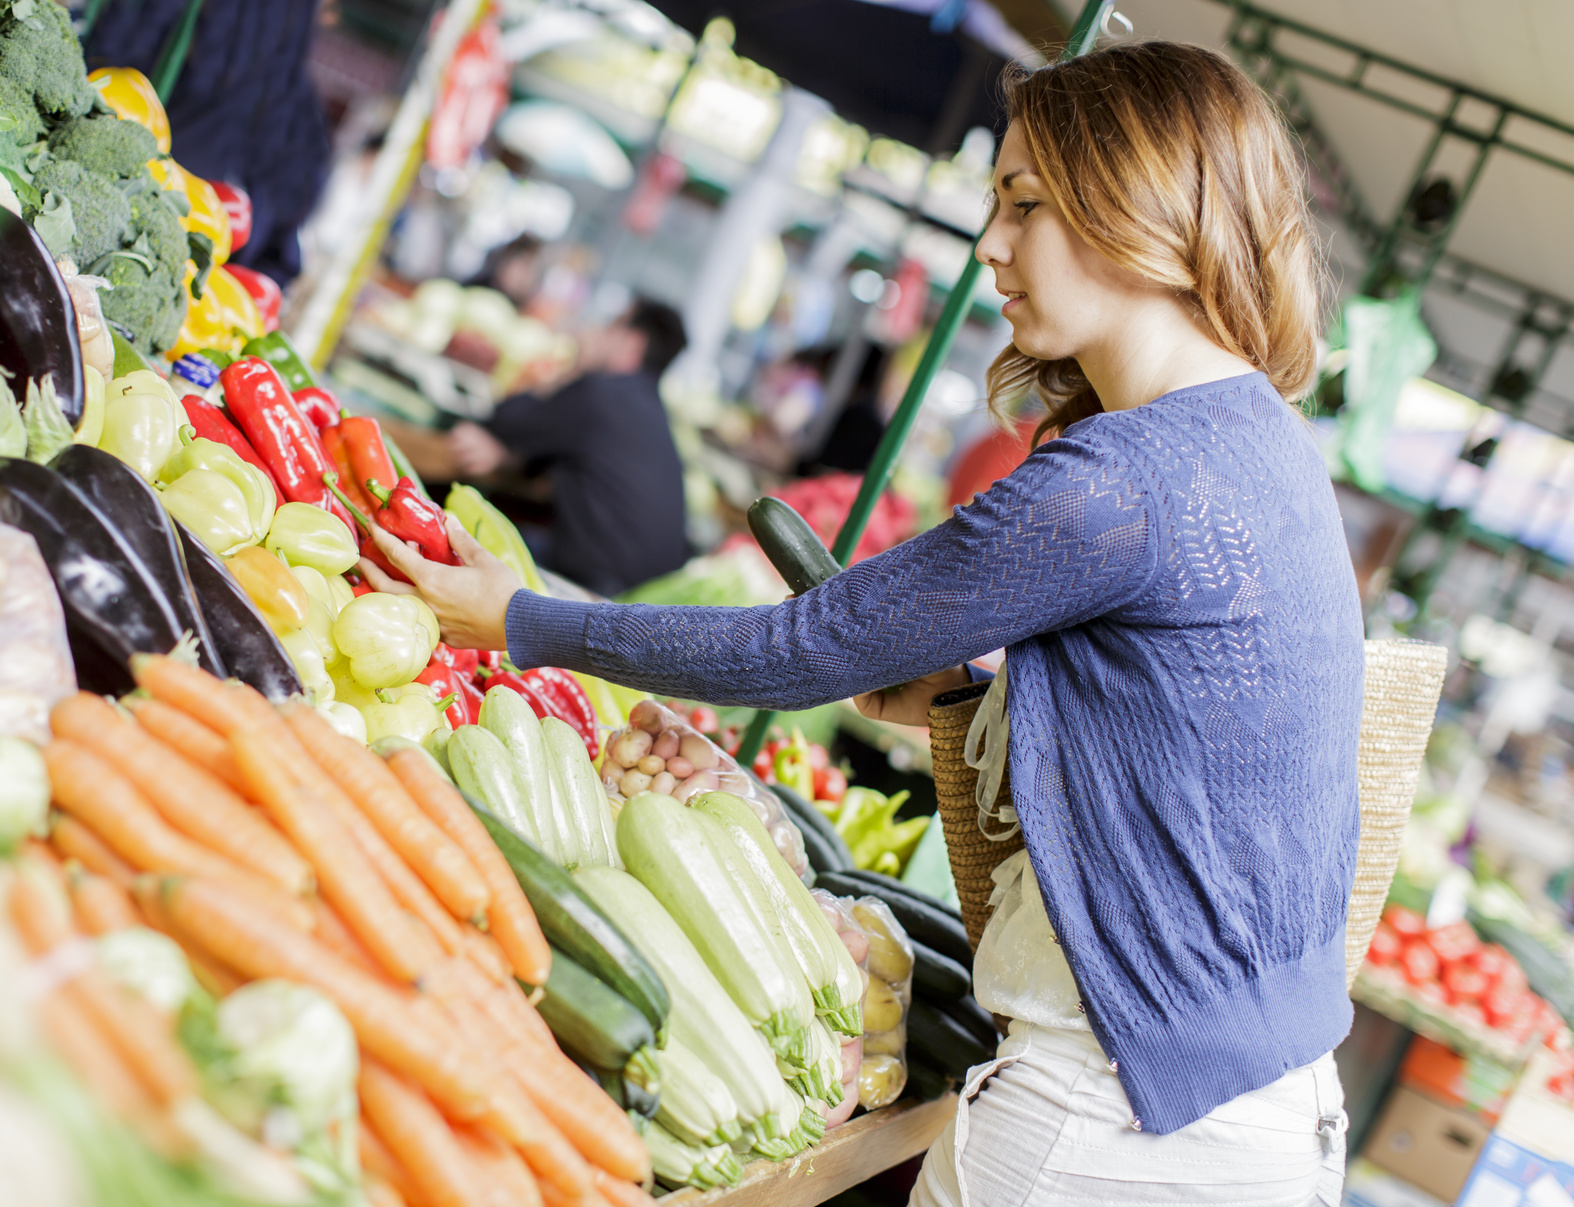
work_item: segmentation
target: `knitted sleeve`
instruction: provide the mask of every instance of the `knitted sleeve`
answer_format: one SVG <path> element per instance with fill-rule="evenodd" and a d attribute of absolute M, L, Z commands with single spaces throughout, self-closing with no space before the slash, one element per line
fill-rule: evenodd
<path fill-rule="evenodd" d="M 1148 482 L 1127 454 L 1103 441 L 1091 423 L 1038 449 L 1018 470 L 930 531 L 848 569 L 803 596 L 775 606 L 736 608 L 572 603 L 519 591 L 508 608 L 507 631 L 511 659 L 519 666 L 557 665 L 649 691 L 729 705 L 798 710 L 911 680 L 1032 636 L 1089 620 L 1140 598 L 1157 573 L 1159 540 Z"/>

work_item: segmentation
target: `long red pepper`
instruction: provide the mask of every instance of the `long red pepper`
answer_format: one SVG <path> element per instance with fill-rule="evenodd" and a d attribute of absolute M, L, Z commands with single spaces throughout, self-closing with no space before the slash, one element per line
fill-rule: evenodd
<path fill-rule="evenodd" d="M 439 641 L 434 650 L 433 658 L 453 668 L 468 681 L 474 678 L 481 661 L 481 651 L 470 649 L 457 649 Z"/>
<path fill-rule="evenodd" d="M 274 366 L 258 357 L 245 357 L 228 366 L 220 375 L 226 402 L 231 413 L 272 473 L 285 500 L 319 506 L 338 516 L 354 532 L 354 525 L 349 513 L 326 487 L 323 477 L 333 469 L 315 429 L 304 417 Z"/>
<path fill-rule="evenodd" d="M 367 513 L 374 512 L 376 505 L 357 484 L 341 425 L 334 425 L 321 430 L 320 436 L 325 450 L 338 476 L 338 485 L 356 506 Z"/>
<path fill-rule="evenodd" d="M 319 433 L 328 427 L 336 425 L 340 422 L 341 408 L 339 401 L 332 392 L 320 387 L 313 386 L 294 391 L 293 398 L 303 414 Z"/>
<path fill-rule="evenodd" d="M 463 564 L 453 551 L 446 530 L 447 517 L 442 507 L 420 493 L 408 477 L 400 477 L 391 492 L 369 478 L 366 483 L 367 492 L 381 505 L 373 514 L 379 525 L 402 540 L 414 543 L 423 557 L 430 561 L 456 566 Z"/>
<path fill-rule="evenodd" d="M 392 490 L 400 479 L 385 445 L 378 420 L 363 416 L 346 416 L 339 421 L 339 426 L 354 473 L 353 481 L 360 487 L 369 480 L 376 481 L 380 486 Z"/>
<path fill-rule="evenodd" d="M 414 681 L 432 686 L 440 697 L 453 699 L 446 712 L 451 725 L 456 728 L 462 725 L 476 723 L 481 699 L 480 695 L 464 676 L 460 674 L 451 666 L 435 657 Z"/>
<path fill-rule="evenodd" d="M 278 484 L 268 467 L 242 433 L 230 422 L 221 409 L 195 394 L 189 394 L 182 398 L 182 406 L 197 436 L 225 444 L 245 460 L 263 472 L 278 493 Z"/>
<path fill-rule="evenodd" d="M 599 741 L 596 728 L 597 718 L 586 692 L 569 672 L 555 667 L 540 667 L 520 672 L 521 677 L 535 688 L 548 703 L 554 714 L 574 728 L 586 745 L 589 755 L 593 760 L 599 753 Z"/>

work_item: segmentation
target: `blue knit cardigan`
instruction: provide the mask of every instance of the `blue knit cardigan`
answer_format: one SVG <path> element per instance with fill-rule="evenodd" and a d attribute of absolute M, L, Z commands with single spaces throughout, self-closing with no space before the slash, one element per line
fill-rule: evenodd
<path fill-rule="evenodd" d="M 569 603 L 518 592 L 507 611 L 510 655 L 518 665 L 560 665 L 654 692 L 726 704 L 798 710 L 907 680 L 1008 647 L 1011 790 L 1046 906 L 1099 1038 L 1145 1131 L 1168 1133 L 1330 1051 L 1348 1031 L 1352 1008 L 1345 989 L 1344 930 L 1358 837 L 1356 754 L 1363 676 L 1363 629 L 1354 578 L 1331 485 L 1308 426 L 1259 373 L 1174 392 L 1135 409 L 1092 416 L 1036 450 L 1019 469 L 937 527 L 780 606 L 730 609 Z"/>

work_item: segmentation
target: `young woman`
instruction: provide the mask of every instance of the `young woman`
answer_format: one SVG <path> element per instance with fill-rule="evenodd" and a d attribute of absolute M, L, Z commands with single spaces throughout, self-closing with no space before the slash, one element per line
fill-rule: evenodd
<path fill-rule="evenodd" d="M 1351 1023 L 1342 944 L 1357 841 L 1356 744 L 1363 674 L 1362 619 L 1333 494 L 1309 428 L 1291 404 L 1313 382 L 1319 265 L 1297 157 L 1271 102 L 1223 56 L 1197 47 L 1154 42 L 1119 45 L 1010 82 L 1010 124 L 996 166 L 994 212 L 976 253 L 994 272 L 1014 338 L 991 372 L 992 404 L 1032 393 L 1048 406 L 1044 441 L 1019 469 L 936 528 L 779 606 L 744 609 L 586 605 L 536 597 L 456 530 L 463 568 L 429 565 L 385 536 L 378 542 L 426 596 L 455 645 L 508 648 L 519 665 L 556 664 L 676 697 L 788 709 L 854 696 L 865 713 L 922 725 L 932 695 L 970 681 L 966 661 L 1004 645 L 1010 784 L 1033 875 L 997 874 L 1004 896 L 979 953 L 978 999 L 1014 1018 L 997 1060 L 973 1071 L 954 1122 L 930 1153 L 913 1197 L 921 1206 L 1120 1203 L 1337 1204 L 1344 1162 L 1342 1095 L 1330 1053 Z M 363 564 L 377 587 L 398 589 Z"/>

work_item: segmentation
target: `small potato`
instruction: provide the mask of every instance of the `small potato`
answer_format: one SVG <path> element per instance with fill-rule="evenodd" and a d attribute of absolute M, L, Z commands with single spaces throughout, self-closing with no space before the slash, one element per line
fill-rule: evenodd
<path fill-rule="evenodd" d="M 681 737 L 679 754 L 689 761 L 696 770 L 707 770 L 716 768 L 719 762 L 719 755 L 716 747 L 704 737 L 696 734 L 688 734 Z"/>
<path fill-rule="evenodd" d="M 661 706 L 650 700 L 644 700 L 636 704 L 629 714 L 629 722 L 632 727 L 646 732 L 653 737 L 662 730 L 666 722 Z"/>
<path fill-rule="evenodd" d="M 652 736 L 647 732 L 637 729 L 631 729 L 623 732 L 609 747 L 608 753 L 610 758 L 621 767 L 627 768 L 635 766 L 639 760 L 650 753 L 652 744 Z"/>
<path fill-rule="evenodd" d="M 870 945 L 868 967 L 873 976 L 895 983 L 907 980 L 911 975 L 913 960 L 907 949 L 892 936 L 881 913 L 861 902 L 853 906 L 854 919 L 868 932 Z"/>
<path fill-rule="evenodd" d="M 721 790 L 746 798 L 752 787 L 749 777 L 740 771 L 729 771 L 719 774 L 719 786 Z"/>
<path fill-rule="evenodd" d="M 897 1099 L 906 1083 L 906 1068 L 897 1058 L 886 1055 L 877 1055 L 865 1058 L 861 1065 L 858 1080 L 858 1094 L 860 1105 L 869 1110 L 874 1110 L 887 1105 Z"/>
<path fill-rule="evenodd" d="M 649 790 L 664 795 L 672 795 L 678 781 L 670 772 L 662 771 L 653 776 Z"/>
<path fill-rule="evenodd" d="M 653 781 L 652 777 L 641 772 L 636 769 L 629 769 L 621 778 L 619 782 L 619 791 L 626 797 L 632 797 L 651 788 Z"/>
<path fill-rule="evenodd" d="M 677 754 L 665 760 L 665 766 L 679 781 L 686 779 L 695 773 L 695 768 L 689 760 Z"/>
<path fill-rule="evenodd" d="M 681 735 L 676 729 L 666 729 L 656 737 L 651 752 L 664 760 L 672 758 L 679 753 Z"/>
<path fill-rule="evenodd" d="M 665 769 L 665 760 L 650 753 L 637 761 L 635 765 L 637 769 L 647 775 L 654 776 Z"/>
<path fill-rule="evenodd" d="M 886 1055 L 901 1056 L 905 1048 L 905 1026 L 899 1026 L 890 1030 L 864 1035 L 863 1040 L 863 1051 L 865 1055 Z"/>
<path fill-rule="evenodd" d="M 716 790 L 716 777 L 713 771 L 706 770 L 696 772 L 678 784 L 671 795 L 684 804 L 693 796 L 699 793 Z"/>
<path fill-rule="evenodd" d="M 856 929 L 849 929 L 839 932 L 839 937 L 847 948 L 854 963 L 862 965 L 868 957 L 869 949 L 869 940 L 864 933 Z"/>
<path fill-rule="evenodd" d="M 903 1020 L 903 1009 L 901 1001 L 888 983 L 871 976 L 864 1000 L 864 1022 L 866 1033 L 877 1033 L 891 1030 L 901 1025 Z"/>

